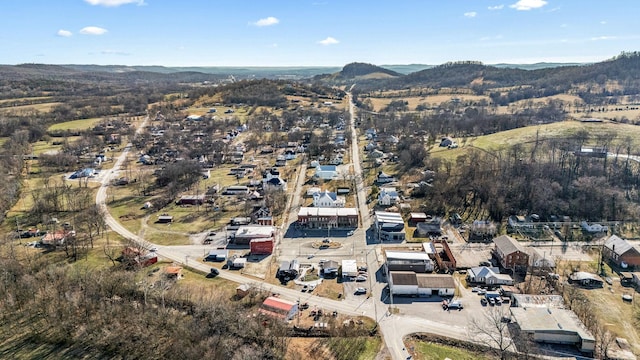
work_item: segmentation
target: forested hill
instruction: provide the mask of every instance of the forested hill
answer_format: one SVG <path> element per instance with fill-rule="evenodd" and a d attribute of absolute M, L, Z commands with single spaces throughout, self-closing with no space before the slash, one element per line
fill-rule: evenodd
<path fill-rule="evenodd" d="M 573 84 L 594 83 L 603 84 L 609 81 L 616 81 L 622 83 L 634 89 L 640 84 L 640 52 L 628 52 L 606 61 L 592 64 L 544 68 L 533 70 L 529 70 L 491 66 L 474 61 L 452 62 L 405 75 L 387 79 L 370 79 L 363 83 L 358 83 L 361 90 L 370 90 L 383 88 L 390 89 L 398 89 L 417 86 L 436 88 L 447 87 L 463 87 L 472 88 L 479 92 L 492 88 L 527 85 L 537 88 L 554 89 L 549 92 L 556 93 L 561 92 L 569 88 Z M 639 93 L 635 90 L 629 90 L 634 93 Z"/>
<path fill-rule="evenodd" d="M 81 70 L 59 65 L 35 64 L 22 64 L 20 65 L 0 65 L 0 79 L 4 81 L 20 81 L 32 79 L 51 80 L 99 81 L 134 82 L 146 81 L 151 82 L 201 82 L 205 81 L 216 82 L 227 77 L 226 75 L 212 74 L 208 74 L 192 71 L 184 71 L 180 72 L 164 73 L 149 71 L 140 71 L 136 70 L 123 72 L 116 72 L 89 70 Z"/>

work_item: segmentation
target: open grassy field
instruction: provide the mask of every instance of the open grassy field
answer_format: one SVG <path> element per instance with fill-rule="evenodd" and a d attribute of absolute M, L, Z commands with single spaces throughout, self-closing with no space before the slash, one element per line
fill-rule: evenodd
<path fill-rule="evenodd" d="M 415 360 L 440 360 L 450 358 L 448 359 L 465 360 L 489 360 L 495 358 L 486 355 L 488 354 L 472 352 L 464 349 L 415 339 L 406 341 L 407 347 Z"/>
<path fill-rule="evenodd" d="M 50 102 L 48 103 L 43 103 L 27 105 L 16 106 L 3 108 L 0 108 L 0 112 L 6 113 L 7 112 L 19 112 L 34 111 L 34 110 L 42 112 L 49 112 L 53 107 L 63 104 L 60 102 Z"/>
<path fill-rule="evenodd" d="M 369 97 L 371 101 L 375 111 L 380 111 L 392 101 L 399 100 L 407 101 L 409 110 L 415 110 L 416 106 L 421 104 L 438 105 L 442 103 L 450 102 L 452 98 L 459 98 L 462 103 L 470 101 L 473 102 L 484 100 L 488 102 L 490 101 L 489 97 L 484 95 L 456 94 L 439 94 L 437 95 L 415 96 L 402 97 L 402 96 L 391 98 Z"/>
<path fill-rule="evenodd" d="M 13 103 L 25 101 L 41 101 L 51 99 L 51 97 L 49 96 L 41 96 L 39 97 L 27 97 L 11 99 L 4 99 L 0 100 L 0 105 L 9 103 Z"/>
<path fill-rule="evenodd" d="M 595 309 L 596 315 L 609 331 L 618 337 L 626 338 L 632 346 L 632 350 L 636 355 L 640 355 L 640 305 L 637 300 L 640 296 L 634 289 L 621 286 L 619 281 L 614 281 L 612 286 L 605 283 L 605 288 L 601 289 L 581 290 Z M 634 296 L 634 302 L 626 302 L 622 300 L 622 294 L 629 294 Z"/>
<path fill-rule="evenodd" d="M 82 119 L 76 120 L 55 124 L 49 127 L 47 131 L 77 130 L 85 130 L 89 129 L 93 127 L 103 119 L 101 118 L 90 118 L 86 119 Z"/>
<path fill-rule="evenodd" d="M 431 156 L 447 159 L 453 159 L 465 153 L 465 148 L 472 146 L 478 148 L 488 151 L 494 151 L 502 149 L 518 144 L 524 144 L 534 142 L 537 135 L 540 139 L 561 138 L 566 138 L 575 134 L 580 130 L 587 130 L 593 139 L 599 135 L 612 133 L 618 135 L 615 141 L 622 142 L 630 141 L 632 148 L 638 148 L 640 145 L 640 126 L 625 124 L 619 124 L 606 122 L 600 123 L 584 123 L 577 121 L 565 121 L 555 123 L 536 126 L 530 126 L 506 131 L 493 134 L 463 139 L 456 139 L 460 147 L 457 149 L 435 148 L 430 152 Z"/>

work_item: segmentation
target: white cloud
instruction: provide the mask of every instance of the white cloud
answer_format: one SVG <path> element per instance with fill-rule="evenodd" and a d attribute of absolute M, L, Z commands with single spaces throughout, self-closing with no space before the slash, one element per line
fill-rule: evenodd
<path fill-rule="evenodd" d="M 515 3 L 511 5 L 510 6 L 510 7 L 520 11 L 526 11 L 534 9 L 544 7 L 547 3 L 547 1 L 543 0 L 520 0 Z"/>
<path fill-rule="evenodd" d="M 270 17 L 265 18 L 261 19 L 251 24 L 259 27 L 270 26 L 275 25 L 279 23 L 279 19 L 270 16 Z"/>
<path fill-rule="evenodd" d="M 564 23 L 560 25 L 561 28 L 565 28 L 569 27 L 569 25 L 565 23 Z"/>
<path fill-rule="evenodd" d="M 338 40 L 332 37 L 327 37 L 327 38 L 318 42 L 320 44 L 326 46 L 336 44 L 340 43 L 339 42 Z"/>
<path fill-rule="evenodd" d="M 504 8 L 504 5 L 502 4 L 494 6 L 489 6 L 488 9 L 489 10 L 491 11 L 500 10 Z"/>
<path fill-rule="evenodd" d="M 603 21 L 605 20 L 601 21 L 600 22 L 601 25 L 606 25 L 607 23 L 607 21 Z"/>
<path fill-rule="evenodd" d="M 72 32 L 67 30 L 61 29 L 59 31 L 58 29 L 57 35 L 63 37 L 68 37 L 72 36 Z"/>
<path fill-rule="evenodd" d="M 471 18 L 476 17 L 477 13 L 475 12 L 468 12 L 464 13 L 464 16 L 468 18 Z"/>
<path fill-rule="evenodd" d="M 140 6 L 145 5 L 144 0 L 84 0 L 91 5 L 97 6 L 112 7 L 116 7 L 121 5 L 130 4 L 134 3 Z"/>
<path fill-rule="evenodd" d="M 593 37 L 589 39 L 592 41 L 596 41 L 609 40 L 613 40 L 617 38 L 618 37 L 612 36 L 601 36 L 597 37 Z"/>
<path fill-rule="evenodd" d="M 106 29 L 94 26 L 90 26 L 82 28 L 79 32 L 82 34 L 87 35 L 102 35 L 108 32 Z"/>

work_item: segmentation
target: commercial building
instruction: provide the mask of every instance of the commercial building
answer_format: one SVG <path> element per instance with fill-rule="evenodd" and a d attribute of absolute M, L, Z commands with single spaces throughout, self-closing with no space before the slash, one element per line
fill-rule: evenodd
<path fill-rule="evenodd" d="M 356 277 L 358 273 L 357 267 L 357 263 L 355 259 L 344 259 L 346 260 L 342 260 L 342 276 L 345 277 Z"/>
<path fill-rule="evenodd" d="M 376 211 L 374 215 L 374 226 L 378 235 L 378 239 L 382 241 L 404 241 L 406 237 L 405 228 L 405 224 L 402 216 L 398 213 L 380 211 Z"/>
<path fill-rule="evenodd" d="M 250 245 L 251 240 L 258 239 L 264 239 L 273 238 L 275 234 L 276 228 L 271 226 L 246 225 L 238 227 L 236 232 L 233 236 L 233 242 L 238 245 Z"/>
<path fill-rule="evenodd" d="M 595 338 L 586 328 L 574 313 L 570 310 L 547 307 L 511 307 L 511 313 L 516 323 L 520 327 L 520 331 L 530 336 L 532 340 L 542 343 L 563 344 L 574 344 L 581 352 L 592 353 L 595 347 Z"/>
<path fill-rule="evenodd" d="M 612 263 L 618 267 L 627 270 L 640 269 L 640 251 L 627 241 L 615 235 L 611 235 L 605 242 L 602 254 L 603 258 L 607 259 Z"/>
<path fill-rule="evenodd" d="M 340 228 L 358 228 L 358 212 L 356 208 L 327 208 L 305 207 L 301 207 L 298 213 L 298 224 L 301 226 L 313 229 Z"/>
<path fill-rule="evenodd" d="M 254 239 L 250 241 L 250 253 L 253 255 L 269 255 L 273 253 L 275 243 L 273 238 L 268 238 L 266 239 Z"/>
<path fill-rule="evenodd" d="M 503 268 L 515 271 L 526 271 L 529 261 L 529 256 L 523 246 L 516 240 L 507 235 L 503 235 L 492 239 L 495 244 L 494 255 L 498 260 Z"/>
<path fill-rule="evenodd" d="M 399 296 L 416 296 L 420 297 L 433 296 L 453 296 L 455 292 L 455 281 L 451 275 L 439 274 L 419 274 L 409 271 L 391 271 L 389 274 L 389 288 L 392 295 Z"/>
<path fill-rule="evenodd" d="M 386 264 L 388 271 L 410 271 L 418 273 L 422 273 L 433 272 L 434 268 L 434 264 L 429 254 L 422 252 L 400 251 L 393 251 L 387 250 L 385 252 Z"/>

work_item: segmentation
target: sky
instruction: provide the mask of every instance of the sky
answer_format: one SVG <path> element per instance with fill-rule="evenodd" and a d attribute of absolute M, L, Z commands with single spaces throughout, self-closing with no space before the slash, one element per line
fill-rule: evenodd
<path fill-rule="evenodd" d="M 383 0 L 0 0 L 0 64 L 40 63 L 65 64 L 196 66 L 341 66 L 356 61 L 377 64 L 440 64 L 450 61 L 475 60 L 485 63 L 590 62 L 602 61 L 626 51 L 640 50 L 640 28 L 637 24 L 640 1 L 632 0 Z"/>

